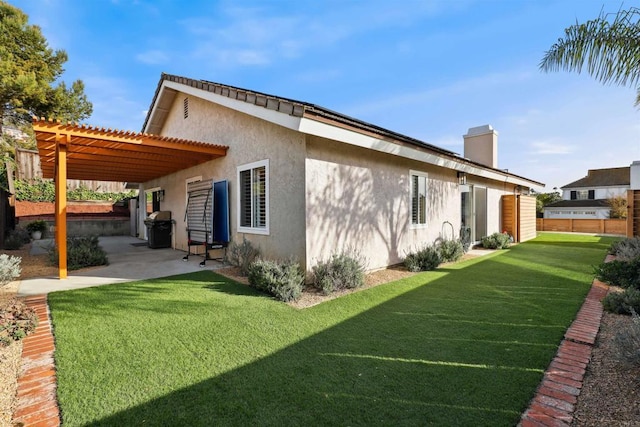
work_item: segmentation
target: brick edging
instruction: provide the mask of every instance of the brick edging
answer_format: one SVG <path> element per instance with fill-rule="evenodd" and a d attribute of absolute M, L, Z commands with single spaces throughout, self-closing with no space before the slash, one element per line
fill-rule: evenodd
<path fill-rule="evenodd" d="M 591 358 L 603 313 L 601 301 L 608 293 L 609 287 L 595 278 L 583 304 L 571 325 L 566 332 L 555 356 L 547 369 L 534 397 L 527 410 L 523 413 L 518 426 L 523 427 L 558 426 L 567 426 L 572 423 L 575 406 L 582 387 L 586 370 Z M 607 255 L 605 262 L 611 262 L 615 257 Z"/>
<path fill-rule="evenodd" d="M 50 316 L 46 295 L 35 295 L 25 299 L 25 303 L 36 311 L 39 321 L 38 326 L 34 332 L 23 340 L 22 358 L 20 372 L 18 380 L 15 410 L 13 414 L 13 424 L 23 426 L 60 427 L 60 414 L 56 396 L 56 389 L 57 385 L 54 358 L 54 338 L 51 327 Z"/>

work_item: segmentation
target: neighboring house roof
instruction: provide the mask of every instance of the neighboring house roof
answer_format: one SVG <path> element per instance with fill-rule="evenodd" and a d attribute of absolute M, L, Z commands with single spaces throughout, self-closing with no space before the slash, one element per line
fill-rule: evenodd
<path fill-rule="evenodd" d="M 618 168 L 592 169 L 588 171 L 588 175 L 578 180 L 564 186 L 563 189 L 578 188 L 590 187 L 591 188 L 597 187 L 618 186 L 630 186 L 630 167 L 620 167 Z"/>
<path fill-rule="evenodd" d="M 246 108 L 256 106 L 289 116 L 294 120 L 273 120 L 273 116 L 265 112 L 261 114 L 262 119 L 270 119 L 277 123 L 305 133 L 319 132 L 316 126 L 306 127 L 301 124 L 301 120 L 307 118 L 320 123 L 371 136 L 384 141 L 404 144 L 425 149 L 436 154 L 441 160 L 430 158 L 431 163 L 469 173 L 478 174 L 478 169 L 494 172 L 483 176 L 490 178 L 513 182 L 520 185 L 544 187 L 544 184 L 500 169 L 496 169 L 462 157 L 456 153 L 419 140 L 351 117 L 314 104 L 208 81 L 194 79 L 162 73 L 141 131 L 153 134 L 159 134 L 169 111 L 174 101 L 177 91 L 175 83 L 231 99 L 229 106 L 236 100 L 251 105 Z M 387 151 L 398 156 L 401 150 Z M 448 158 L 454 162 L 441 161 Z"/>
<path fill-rule="evenodd" d="M 561 200 L 544 206 L 544 208 L 586 208 L 609 208 L 609 206 L 606 199 L 592 199 L 588 200 Z"/>

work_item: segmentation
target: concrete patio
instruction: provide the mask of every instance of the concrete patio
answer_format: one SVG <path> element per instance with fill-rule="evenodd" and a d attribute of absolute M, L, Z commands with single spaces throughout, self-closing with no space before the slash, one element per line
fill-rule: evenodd
<path fill-rule="evenodd" d="M 145 245 L 145 241 L 129 236 L 100 237 L 100 245 L 107 253 L 110 265 L 106 266 L 89 268 L 79 272 L 70 271 L 68 278 L 60 280 L 55 276 L 22 280 L 19 286 L 18 295 L 23 296 L 45 294 L 55 291 L 67 290 L 168 276 L 199 271 L 203 269 L 213 270 L 222 268 L 224 264 L 209 259 L 204 268 L 198 265 L 204 259 L 200 256 L 192 256 L 185 263 L 182 259 L 186 252 L 172 249 L 152 249 Z M 48 247 L 52 244 L 52 240 L 41 240 L 33 243 L 31 253 L 36 254 L 46 253 Z"/>

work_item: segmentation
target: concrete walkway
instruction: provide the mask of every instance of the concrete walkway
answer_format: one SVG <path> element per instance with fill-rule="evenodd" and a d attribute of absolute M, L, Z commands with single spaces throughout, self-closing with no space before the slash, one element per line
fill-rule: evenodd
<path fill-rule="evenodd" d="M 152 249 L 147 246 L 139 246 L 147 242 L 128 236 L 111 236 L 109 237 L 100 237 L 100 245 L 107 253 L 110 265 L 102 267 L 90 268 L 80 272 L 69 272 L 68 278 L 60 280 L 56 277 L 36 278 L 22 280 L 19 286 L 18 295 L 23 296 L 40 295 L 55 291 L 68 290 L 124 282 L 155 278 L 199 271 L 204 268 L 198 265 L 204 259 L 199 256 L 191 256 L 187 262 L 182 260 L 186 252 L 170 249 Z M 52 240 L 40 240 L 33 243 L 31 254 L 39 254 L 46 253 L 48 247 L 52 244 Z M 208 260 L 204 269 L 214 270 L 223 267 L 222 263 L 212 260 Z"/>

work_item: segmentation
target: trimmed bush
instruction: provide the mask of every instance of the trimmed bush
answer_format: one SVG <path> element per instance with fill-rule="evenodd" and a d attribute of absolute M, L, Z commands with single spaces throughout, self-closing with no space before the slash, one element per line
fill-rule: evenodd
<path fill-rule="evenodd" d="M 444 240 L 438 245 L 438 249 L 442 262 L 454 262 L 459 260 L 464 254 L 464 250 L 462 242 L 459 240 Z"/>
<path fill-rule="evenodd" d="M 404 262 L 405 267 L 411 272 L 428 271 L 436 269 L 442 262 L 438 247 L 430 245 L 409 254 L 405 257 Z"/>
<path fill-rule="evenodd" d="M 632 260 L 626 261 L 614 260 L 610 262 L 604 262 L 594 268 L 595 277 L 599 280 L 608 284 L 625 288 L 631 288 L 640 289 L 640 256 Z"/>
<path fill-rule="evenodd" d="M 99 241 L 98 236 L 76 236 L 67 238 L 67 268 L 70 270 L 76 270 L 82 268 L 93 266 L 108 265 L 108 260 L 106 252 L 99 246 Z M 57 248 L 53 247 L 49 249 L 49 260 L 52 265 L 58 265 L 58 253 Z"/>
<path fill-rule="evenodd" d="M 38 319 L 34 310 L 28 307 L 21 301 L 15 298 L 0 306 L 0 346 L 7 346 L 13 341 L 18 341 L 25 337 L 30 333 L 34 331 L 38 323 Z"/>
<path fill-rule="evenodd" d="M 260 250 L 252 245 L 253 244 L 243 236 L 243 241 L 239 244 L 232 242 L 228 247 L 225 261 L 234 266 L 239 268 L 241 276 L 247 276 L 251 265 L 253 263 L 260 257 Z"/>
<path fill-rule="evenodd" d="M 631 311 L 640 312 L 640 290 L 629 288 L 621 292 L 610 292 L 602 301 L 603 307 L 606 311 L 617 314 L 631 314 Z"/>
<path fill-rule="evenodd" d="M 632 367 L 640 367 L 640 317 L 636 311 L 632 311 L 632 321 L 630 325 L 618 331 L 614 338 L 614 343 L 618 358 L 622 363 Z"/>
<path fill-rule="evenodd" d="M 250 265 L 248 269 L 248 279 L 250 286 L 267 293 L 282 301 L 287 302 L 297 300 L 302 293 L 304 281 L 304 275 L 298 263 L 292 260 L 282 262 L 267 260 L 257 260 Z"/>
<path fill-rule="evenodd" d="M 353 250 L 348 250 L 331 256 L 329 260 L 320 262 L 312 268 L 314 286 L 322 291 L 325 296 L 339 290 L 357 288 L 363 286 L 364 282 L 364 272 L 366 267 L 366 263 L 364 259 L 360 254 Z"/>
<path fill-rule="evenodd" d="M 11 282 L 20 276 L 21 270 L 20 265 L 22 258 L 14 256 L 9 256 L 5 254 L 0 254 L 0 287 L 4 286 Z"/>
<path fill-rule="evenodd" d="M 482 247 L 489 249 L 507 249 L 510 245 L 510 239 L 511 239 L 509 235 L 505 233 L 500 233 L 496 232 L 488 236 L 482 237 L 481 242 Z"/>
<path fill-rule="evenodd" d="M 619 261 L 630 261 L 636 258 L 640 257 L 640 237 L 629 238 L 620 240 L 613 243 L 612 244 L 609 249 L 609 254 L 615 255 Z"/>

